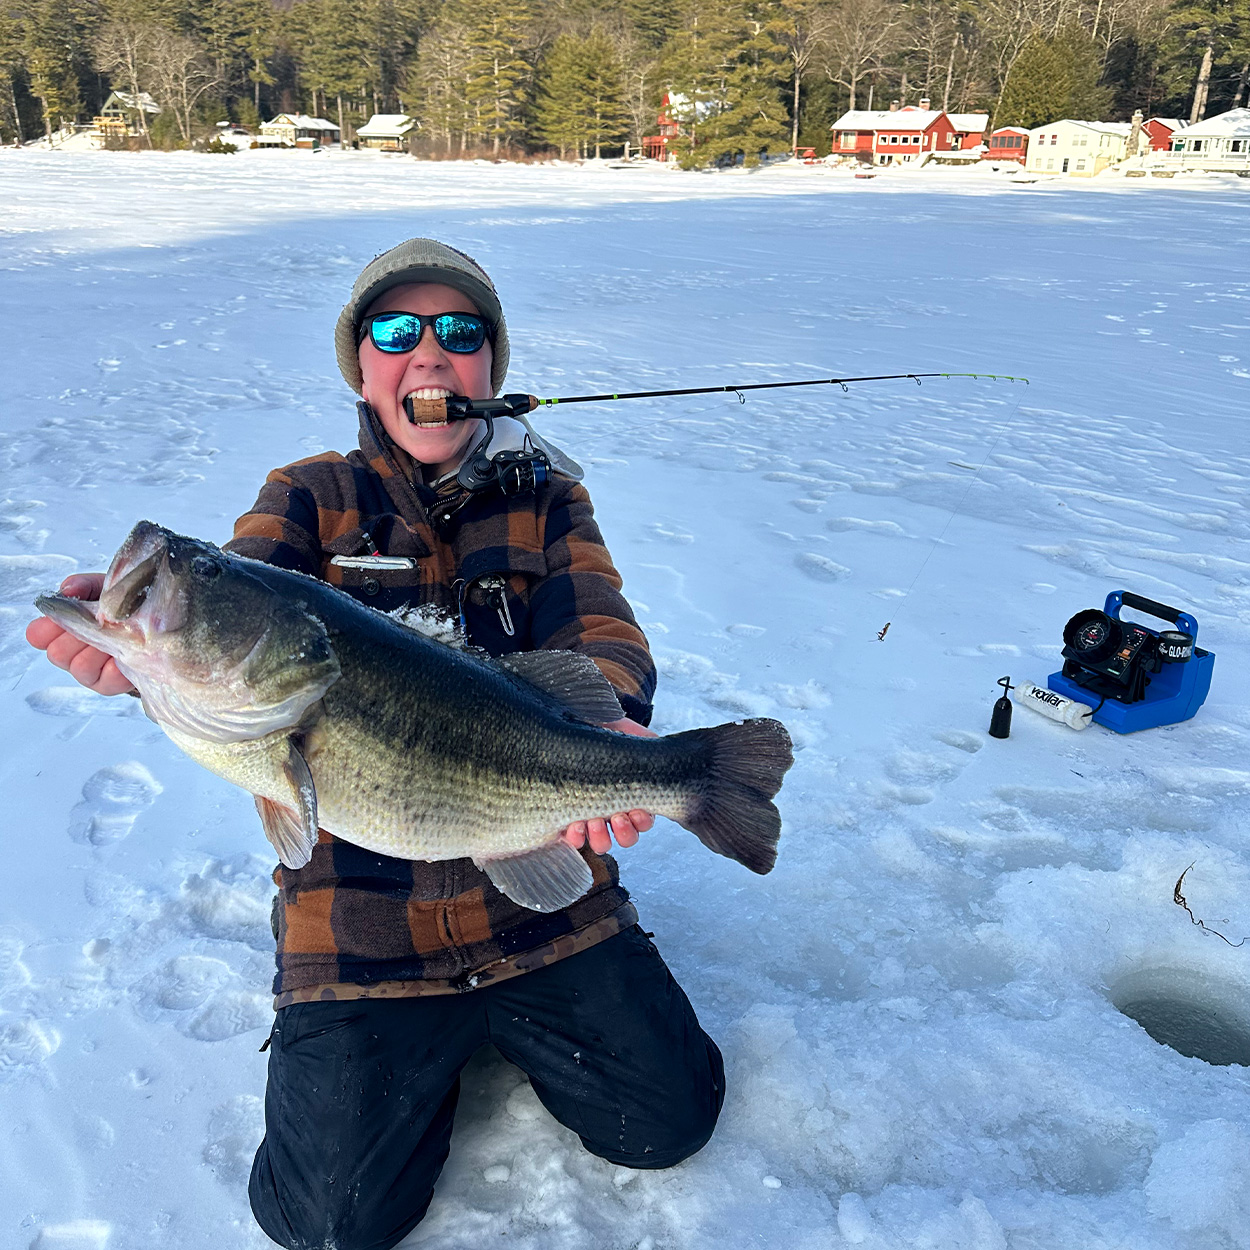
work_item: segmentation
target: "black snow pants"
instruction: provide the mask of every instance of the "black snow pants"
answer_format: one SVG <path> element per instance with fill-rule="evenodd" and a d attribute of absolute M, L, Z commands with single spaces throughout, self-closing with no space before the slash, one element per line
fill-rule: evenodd
<path fill-rule="evenodd" d="M 587 1151 L 622 1166 L 653 1169 L 670 1167 L 702 1148 L 712 1134 L 725 1095 L 721 1052 L 701 1028 L 687 998 L 646 936 L 636 927 L 550 966 L 460 995 L 295 1004 L 279 1011 L 272 1035 L 265 1103 L 266 1134 L 254 1161 L 248 1192 L 254 1214 L 265 1234 L 289 1250 L 390 1250 L 422 1220 L 447 1157 L 462 1068 L 487 1041 L 526 1073 L 539 1100 L 558 1121 L 578 1134 Z"/>

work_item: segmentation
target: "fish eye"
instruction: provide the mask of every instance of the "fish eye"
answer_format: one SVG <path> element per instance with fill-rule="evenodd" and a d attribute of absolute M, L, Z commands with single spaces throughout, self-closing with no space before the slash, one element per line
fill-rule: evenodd
<path fill-rule="evenodd" d="M 196 576 L 207 580 L 211 580 L 217 577 L 221 571 L 220 565 L 210 557 L 198 556 L 193 558 L 190 565 L 192 573 Z"/>

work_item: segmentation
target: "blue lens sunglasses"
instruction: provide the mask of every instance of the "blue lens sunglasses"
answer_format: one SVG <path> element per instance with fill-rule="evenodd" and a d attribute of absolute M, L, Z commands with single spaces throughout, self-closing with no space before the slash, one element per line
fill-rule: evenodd
<path fill-rule="evenodd" d="M 379 351 L 389 354 L 404 354 L 416 348 L 427 324 L 432 328 L 436 341 L 443 350 L 458 354 L 470 354 L 478 351 L 491 335 L 491 328 L 486 318 L 476 313 L 450 312 L 430 315 L 401 312 L 385 312 L 365 318 L 358 329 L 358 345 L 367 336 Z"/>

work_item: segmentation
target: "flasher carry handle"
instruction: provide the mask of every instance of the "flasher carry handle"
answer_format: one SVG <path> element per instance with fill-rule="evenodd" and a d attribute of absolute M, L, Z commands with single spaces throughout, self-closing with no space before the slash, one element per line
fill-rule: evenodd
<path fill-rule="evenodd" d="M 1107 614 L 1118 620 L 1121 605 L 1142 612 L 1171 623 L 1192 636 L 1196 636 L 1197 624 L 1193 617 L 1186 613 L 1169 606 L 1128 591 L 1117 591 L 1108 595 L 1105 607 Z"/>

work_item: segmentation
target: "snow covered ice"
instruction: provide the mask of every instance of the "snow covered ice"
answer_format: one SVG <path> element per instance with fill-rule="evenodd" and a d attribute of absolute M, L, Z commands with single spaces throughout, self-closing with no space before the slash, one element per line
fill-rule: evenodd
<path fill-rule="evenodd" d="M 575 407 L 540 413 L 542 427 L 586 465 L 601 524 L 662 671 L 655 726 L 663 732 L 760 713 L 784 719 L 801 750 L 779 800 L 786 822 L 777 870 L 758 880 L 667 824 L 618 857 L 643 919 L 726 1055 L 730 1091 L 719 1130 L 705 1151 L 671 1172 L 635 1173 L 592 1158 L 547 1116 L 517 1070 L 486 1052 L 468 1068 L 448 1169 L 409 1247 L 864 1250 L 1217 1250 L 1250 1247 L 1248 1068 L 1212 1066 L 1159 1044 L 1119 1008 L 1186 1015 L 1250 1047 L 1250 955 L 1195 926 L 1171 897 L 1179 873 L 1193 914 L 1236 941 L 1250 932 L 1246 815 L 1250 786 L 1250 451 L 1243 431 L 1250 384 L 1249 194 L 1236 180 L 1028 185 L 956 171 L 859 181 L 818 170 L 723 176 L 630 170 L 433 165 L 365 156 L 250 153 L 231 156 L 0 153 L 4 371 L 0 433 L 0 687 L 5 866 L 0 917 L 0 1250 L 216 1250 L 268 1245 L 247 1211 L 246 1175 L 261 1129 L 271 963 L 269 853 L 247 796 L 196 768 L 127 700 L 90 696 L 23 643 L 32 597 L 74 569 L 100 569 L 138 518 L 220 542 L 272 466 L 354 441 L 355 413 L 332 360 L 331 326 L 355 273 L 377 252 L 416 232 L 444 238 L 479 257 L 499 283 L 514 340 L 509 389 L 564 394 L 907 370 L 1025 373 L 1032 385 L 957 380 Z M 1192 722 L 1125 738 L 1096 726 L 1080 735 L 1018 707 L 1009 741 L 985 735 L 1000 675 L 1045 684 L 1068 616 L 1122 587 L 1192 611 L 1217 658 L 1211 697 Z"/>

